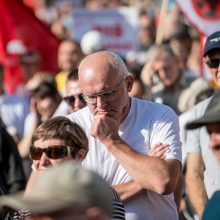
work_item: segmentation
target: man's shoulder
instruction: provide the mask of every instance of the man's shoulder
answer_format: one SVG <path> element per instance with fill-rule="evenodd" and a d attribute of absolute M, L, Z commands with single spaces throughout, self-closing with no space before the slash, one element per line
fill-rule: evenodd
<path fill-rule="evenodd" d="M 66 116 L 67 117 L 71 120 L 75 121 L 78 120 L 85 120 L 90 117 L 90 114 L 89 109 L 87 106 L 75 112 L 71 113 Z"/>
<path fill-rule="evenodd" d="M 155 117 L 159 117 L 159 115 L 165 115 L 163 114 L 168 113 L 176 115 L 176 114 L 172 108 L 164 104 L 159 103 L 147 100 L 141 100 L 136 98 L 132 98 L 133 105 L 133 109 L 134 111 L 138 111 L 138 110 L 144 114 L 148 114 L 148 116 L 151 112 Z"/>
<path fill-rule="evenodd" d="M 200 77 L 195 79 L 190 83 L 188 83 L 186 88 L 180 93 L 178 104 L 178 108 L 179 108 L 181 112 L 185 112 L 192 108 L 199 102 L 209 97 L 213 94 L 213 91 L 210 86 L 208 82 Z"/>
<path fill-rule="evenodd" d="M 208 98 L 198 103 L 198 104 L 194 106 L 193 111 L 197 114 L 203 114 L 205 111 L 211 100 L 213 96 L 212 96 Z"/>

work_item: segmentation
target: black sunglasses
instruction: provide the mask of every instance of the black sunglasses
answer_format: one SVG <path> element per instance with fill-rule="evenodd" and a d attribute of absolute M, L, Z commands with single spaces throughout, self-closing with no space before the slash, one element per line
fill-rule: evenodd
<path fill-rule="evenodd" d="M 68 146 L 56 145 L 52 145 L 54 146 L 49 146 L 45 148 L 36 147 L 34 146 L 30 146 L 30 155 L 32 160 L 40 160 L 41 157 L 44 152 L 46 154 L 48 158 L 53 159 L 61 159 L 67 156 L 69 156 L 72 150 L 72 148 Z"/>
<path fill-rule="evenodd" d="M 220 63 L 220 59 L 218 58 L 214 58 L 216 59 L 211 59 L 206 62 L 206 64 L 207 64 L 209 68 L 218 68 Z"/>
<path fill-rule="evenodd" d="M 86 103 L 84 99 L 82 92 L 81 94 L 77 95 L 67 96 L 63 98 L 65 102 L 69 105 L 73 105 L 74 104 L 76 99 L 79 98 L 80 101 L 85 104 Z"/>

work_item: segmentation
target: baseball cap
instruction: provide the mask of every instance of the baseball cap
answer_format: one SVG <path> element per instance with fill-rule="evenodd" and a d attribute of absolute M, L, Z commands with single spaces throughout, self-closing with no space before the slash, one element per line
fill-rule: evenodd
<path fill-rule="evenodd" d="M 220 31 L 217 31 L 208 36 L 208 38 L 206 40 L 204 48 L 204 56 L 209 52 L 214 49 L 220 49 Z"/>
<path fill-rule="evenodd" d="M 22 194 L 24 192 L 9 196 L 4 196 L 0 197 L 0 208 L 8 207 L 15 210 L 19 210 L 24 208 L 29 210 L 32 214 L 47 214 L 63 210 L 68 207 L 76 205 L 77 207 L 80 205 L 84 206 L 89 207 L 95 206 L 100 208 L 110 216 L 112 212 L 112 195 L 110 187 L 100 176 L 92 171 L 88 170 L 84 168 L 79 164 L 73 161 L 69 161 L 61 164 L 56 167 L 49 168 L 46 172 L 38 176 L 31 192 L 26 195 Z"/>
<path fill-rule="evenodd" d="M 211 99 L 211 100 L 203 116 L 195 120 L 188 123 L 187 122 L 186 129 L 188 129 L 189 130 L 198 128 L 208 124 L 215 123 L 220 123 L 220 91 L 218 91 Z"/>

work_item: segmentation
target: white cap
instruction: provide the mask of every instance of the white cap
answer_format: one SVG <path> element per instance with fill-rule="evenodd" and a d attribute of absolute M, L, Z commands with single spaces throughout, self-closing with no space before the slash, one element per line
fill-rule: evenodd
<path fill-rule="evenodd" d="M 89 55 L 90 54 L 101 50 L 104 49 L 103 43 L 103 39 L 101 33 L 95 30 L 91 30 L 91 31 L 86 32 L 83 36 L 80 43 L 81 47 L 82 50 L 85 55 Z"/>

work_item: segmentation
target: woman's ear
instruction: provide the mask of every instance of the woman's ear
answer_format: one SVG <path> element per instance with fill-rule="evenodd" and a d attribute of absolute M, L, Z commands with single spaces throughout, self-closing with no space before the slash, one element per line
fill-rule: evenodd
<path fill-rule="evenodd" d="M 127 79 L 127 90 L 129 93 L 132 89 L 133 84 L 134 80 L 133 76 L 132 75 L 128 75 L 126 81 Z"/>
<path fill-rule="evenodd" d="M 76 154 L 75 159 L 78 160 L 82 160 L 80 161 L 84 160 L 85 156 L 86 158 L 87 150 L 85 149 L 80 149 Z"/>

